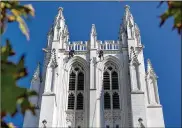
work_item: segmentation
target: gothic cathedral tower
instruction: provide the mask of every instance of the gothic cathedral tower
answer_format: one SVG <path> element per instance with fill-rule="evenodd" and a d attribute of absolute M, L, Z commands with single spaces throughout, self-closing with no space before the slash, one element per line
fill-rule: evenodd
<path fill-rule="evenodd" d="M 125 5 L 125 11 L 119 31 L 119 37 L 117 41 L 111 40 L 101 41 L 97 39 L 96 25 L 92 24 L 89 41 L 76 41 L 70 42 L 68 29 L 63 14 L 63 8 L 59 8 L 53 25 L 48 35 L 48 40 L 47 47 L 42 50 L 45 51 L 44 70 L 40 79 L 40 69 L 39 64 L 36 70 L 31 83 L 31 88 L 39 93 L 39 97 L 30 99 L 30 101 L 36 106 L 36 116 L 34 116 L 28 111 L 26 112 L 24 120 L 24 127 L 65 127 L 70 128 L 74 127 L 78 128 L 95 127 L 115 128 L 126 127 L 165 127 L 164 123 L 162 107 L 160 103 L 157 84 L 157 77 L 149 59 L 147 62 L 147 70 L 145 70 L 143 51 L 143 46 L 141 42 L 140 31 L 130 11 L 130 7 Z"/>

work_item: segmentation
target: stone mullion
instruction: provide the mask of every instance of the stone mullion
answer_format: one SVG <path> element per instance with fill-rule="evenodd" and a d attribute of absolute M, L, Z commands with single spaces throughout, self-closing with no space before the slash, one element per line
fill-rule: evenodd
<path fill-rule="evenodd" d="M 76 114 L 77 100 L 77 86 L 78 76 L 78 72 L 76 72 L 75 81 L 75 95 L 74 108 L 74 125 L 72 126 L 76 127 L 76 121 L 75 123 L 76 119 Z"/>
<path fill-rule="evenodd" d="M 113 127 L 113 99 L 112 92 L 113 94 L 112 89 L 112 80 L 111 71 L 109 72 L 110 86 L 110 94 L 109 92 L 110 96 L 110 99 L 111 103 L 110 101 L 111 105 L 111 116 L 112 118 L 111 123 L 112 121 L 111 127 Z"/>

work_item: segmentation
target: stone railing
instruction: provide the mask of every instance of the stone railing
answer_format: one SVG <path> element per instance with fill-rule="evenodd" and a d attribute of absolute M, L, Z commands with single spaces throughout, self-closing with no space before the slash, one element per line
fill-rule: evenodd
<path fill-rule="evenodd" d="M 67 52 L 68 51 L 70 50 L 81 51 L 87 51 L 88 49 L 88 42 L 86 41 L 75 41 L 73 42 L 69 42 L 66 47 Z"/>
<path fill-rule="evenodd" d="M 114 51 L 112 50 L 116 51 L 121 49 L 121 42 L 119 41 L 109 40 L 103 41 L 97 40 L 97 44 L 98 48 L 96 49 L 101 50 L 109 50 L 107 51 L 111 50 Z M 77 51 L 85 51 L 89 50 L 89 45 L 88 41 L 74 41 L 72 42 L 68 42 L 68 44 L 66 46 L 66 51 L 74 50 Z"/>
<path fill-rule="evenodd" d="M 121 42 L 119 41 L 110 40 L 106 41 L 102 42 L 104 41 L 97 41 L 98 45 L 98 49 L 103 50 L 119 50 L 121 46 Z"/>

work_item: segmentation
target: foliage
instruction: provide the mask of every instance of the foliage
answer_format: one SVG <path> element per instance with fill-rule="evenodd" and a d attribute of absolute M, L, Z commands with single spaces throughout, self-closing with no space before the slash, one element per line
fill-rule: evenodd
<path fill-rule="evenodd" d="M 167 5 L 168 3 L 168 8 L 160 17 L 161 19 L 160 26 L 162 26 L 168 18 L 172 17 L 174 18 L 174 22 L 173 29 L 177 29 L 178 33 L 181 34 L 182 32 L 182 1 L 166 1 Z M 161 1 L 159 5 L 159 6 L 163 3 L 165 2 L 163 1 Z"/>
<path fill-rule="evenodd" d="M 16 54 L 13 50 L 9 40 L 7 38 L 6 40 L 6 44 L 3 46 L 1 46 L 1 98 L 1 127 L 9 128 L 14 127 L 12 123 L 7 124 L 3 121 L 3 117 L 5 117 L 8 113 L 12 116 L 14 116 L 18 111 L 18 106 L 23 115 L 24 113 L 25 115 L 25 111 L 29 109 L 34 115 L 35 113 L 35 109 L 34 111 L 35 106 L 29 102 L 29 97 L 38 95 L 35 91 L 28 91 L 27 89 L 19 87 L 16 82 L 20 79 L 23 78 L 28 75 L 24 63 L 25 56 L 23 54 L 22 56 L 18 62 L 19 63 L 15 63 L 9 60 L 8 60 L 10 56 L 14 56 Z M 20 29 L 27 38 L 28 40 L 29 38 L 29 33 L 28 28 L 25 22 L 22 17 L 23 17 L 27 18 L 29 14 L 30 15 L 34 16 L 34 10 L 32 6 L 30 5 L 20 5 L 18 1 L 0 1 L 1 13 L 0 17 L 1 21 L 1 36 L 5 31 L 7 27 L 7 23 L 17 22 L 19 23 L 19 27 Z"/>
<path fill-rule="evenodd" d="M 1 35 L 5 30 L 6 27 L 7 29 L 7 24 L 6 24 L 7 22 L 10 23 L 15 21 L 19 23 L 19 27 L 22 32 L 27 38 L 28 40 L 29 38 L 29 31 L 27 26 L 23 18 L 22 17 L 22 16 L 26 18 L 28 17 L 28 15 L 34 16 L 35 15 L 33 7 L 30 5 L 20 5 L 18 1 L 1 1 L 0 4 L 1 17 L 0 15 L 1 22 L 0 27 L 1 25 Z"/>

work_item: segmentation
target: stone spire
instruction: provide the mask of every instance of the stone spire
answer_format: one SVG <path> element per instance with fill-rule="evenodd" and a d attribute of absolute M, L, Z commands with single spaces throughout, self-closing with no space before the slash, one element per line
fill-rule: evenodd
<path fill-rule="evenodd" d="M 40 63 L 38 63 L 37 67 L 33 75 L 31 82 L 32 84 L 37 81 L 40 81 L 41 80 L 40 67 Z"/>
<path fill-rule="evenodd" d="M 63 10 L 63 8 L 61 7 L 58 8 L 58 13 L 57 18 L 60 19 L 64 19 Z"/>
<path fill-rule="evenodd" d="M 52 44 L 53 35 L 54 31 L 53 29 L 53 25 L 52 25 L 47 35 L 47 47 L 49 47 L 50 48 Z"/>
<path fill-rule="evenodd" d="M 58 8 L 58 13 L 54 21 L 54 28 L 53 26 L 54 30 L 54 40 L 59 40 L 60 38 L 60 34 L 62 31 L 64 27 L 65 23 L 65 21 L 63 13 L 63 8 L 61 7 Z"/>
<path fill-rule="evenodd" d="M 92 24 L 90 35 L 90 47 L 91 49 L 96 48 L 97 48 L 97 34 L 95 24 Z"/>
<path fill-rule="evenodd" d="M 149 75 L 150 74 L 154 76 L 155 78 L 159 78 L 158 77 L 155 72 L 154 70 L 151 62 L 150 59 L 147 59 L 147 75 Z M 151 74 L 151 73 L 152 73 L 153 74 Z"/>
<path fill-rule="evenodd" d="M 129 18 L 132 18 L 133 20 L 133 15 L 131 14 L 130 7 L 131 6 L 127 5 L 125 7 L 125 11 L 124 15 L 123 20 L 128 21 L 129 21 Z"/>
<path fill-rule="evenodd" d="M 119 29 L 119 34 L 118 39 L 121 40 L 125 40 L 127 38 L 133 38 L 133 32 L 134 20 L 132 15 L 130 11 L 130 6 L 126 5 L 125 8 L 124 16 L 122 18 L 122 22 Z"/>
<path fill-rule="evenodd" d="M 91 31 L 90 35 L 91 34 L 93 36 L 97 36 L 97 34 L 95 24 L 92 24 Z"/>

